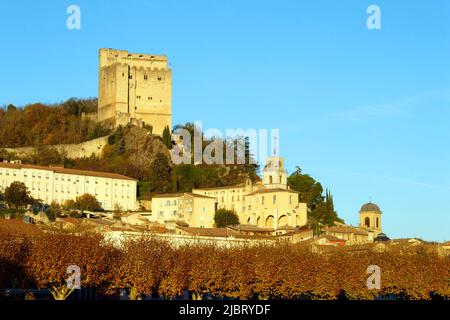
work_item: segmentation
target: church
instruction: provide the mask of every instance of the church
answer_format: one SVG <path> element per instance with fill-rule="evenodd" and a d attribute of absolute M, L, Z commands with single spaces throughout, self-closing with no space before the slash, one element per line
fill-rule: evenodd
<path fill-rule="evenodd" d="M 287 172 L 284 166 L 284 159 L 278 156 L 273 156 L 268 158 L 265 166 L 263 170 L 263 177 L 262 181 L 254 183 L 249 179 L 244 183 L 239 185 L 226 187 L 208 188 L 201 188 L 192 190 L 192 193 L 212 197 L 216 200 L 218 210 L 221 208 L 235 211 L 239 217 L 240 223 L 243 224 L 274 229 L 286 227 L 300 227 L 306 225 L 307 221 L 307 204 L 299 202 L 298 192 L 290 189 L 287 184 Z"/>

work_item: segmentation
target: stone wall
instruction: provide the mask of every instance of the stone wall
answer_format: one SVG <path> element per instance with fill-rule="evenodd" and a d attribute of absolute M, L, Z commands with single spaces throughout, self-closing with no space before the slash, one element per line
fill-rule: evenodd
<path fill-rule="evenodd" d="M 79 144 L 67 144 L 48 146 L 55 149 L 59 152 L 66 152 L 68 158 L 76 158 L 89 157 L 93 154 L 98 156 L 101 155 L 103 147 L 108 143 L 108 136 L 104 136 L 99 138 L 88 141 L 83 142 Z M 4 148 L 6 151 L 16 153 L 20 157 L 25 156 L 33 153 L 35 149 L 34 147 L 20 147 L 18 148 Z"/>

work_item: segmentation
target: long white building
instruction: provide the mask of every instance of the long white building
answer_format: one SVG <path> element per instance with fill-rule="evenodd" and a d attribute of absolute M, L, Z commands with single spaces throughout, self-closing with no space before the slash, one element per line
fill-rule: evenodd
<path fill-rule="evenodd" d="M 137 197 L 137 180 L 129 177 L 117 174 L 82 170 L 70 169 L 54 166 L 49 167 L 23 164 L 19 163 L 0 162 L 0 192 L 4 192 L 6 188 L 16 181 L 24 183 L 30 192 L 32 197 L 41 200 L 45 203 L 50 204 L 53 200 L 62 205 L 67 200 L 75 200 L 77 197 L 87 193 L 95 196 L 104 210 L 114 210 L 117 206 L 124 210 L 135 210 L 138 208 Z"/>

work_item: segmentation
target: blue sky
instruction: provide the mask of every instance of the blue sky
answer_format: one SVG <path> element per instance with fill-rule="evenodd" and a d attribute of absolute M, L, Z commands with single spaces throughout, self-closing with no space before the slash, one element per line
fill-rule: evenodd
<path fill-rule="evenodd" d="M 383 209 L 383 229 L 391 238 L 419 236 L 427 240 L 450 241 L 450 2 L 441 0 L 419 1 L 350 1 L 241 1 L 236 0 L 172 1 L 18 1 L 0 3 L 1 64 L 0 89 L 0 105 L 11 103 L 21 105 L 33 102 L 59 102 L 71 97 L 89 97 L 97 95 L 98 48 L 109 47 L 144 53 L 167 53 L 173 69 L 173 105 L 174 123 L 202 120 L 204 128 L 280 128 L 281 155 L 286 158 L 289 173 L 298 165 L 332 191 L 338 212 L 348 223 L 357 224 L 359 207 L 370 199 Z M 367 6 L 374 3 L 381 8 L 381 30 L 367 30 Z M 81 30 L 68 30 L 66 9 L 71 3 L 81 7 Z"/>

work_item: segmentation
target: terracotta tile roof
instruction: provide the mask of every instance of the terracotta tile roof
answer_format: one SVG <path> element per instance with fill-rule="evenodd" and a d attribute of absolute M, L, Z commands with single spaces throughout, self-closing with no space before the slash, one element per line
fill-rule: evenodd
<path fill-rule="evenodd" d="M 82 223 L 82 219 L 80 219 L 69 217 L 64 217 L 66 218 L 61 218 L 62 221 L 69 223 L 76 224 L 80 224 Z"/>
<path fill-rule="evenodd" d="M 295 229 L 291 231 L 289 231 L 283 235 L 287 236 L 296 234 L 309 233 L 313 232 L 313 230 L 305 226 L 302 227 L 297 229 L 293 228 Z M 281 234 L 280 236 L 282 236 Z"/>
<path fill-rule="evenodd" d="M 248 194 L 245 196 L 249 196 L 257 194 L 261 194 L 279 192 L 286 192 L 298 194 L 298 192 L 293 190 L 278 188 L 263 188 L 265 189 L 261 189 Z"/>
<path fill-rule="evenodd" d="M 184 194 L 182 193 L 167 193 L 163 194 L 156 194 L 151 197 L 153 198 L 171 198 L 180 197 Z"/>
<path fill-rule="evenodd" d="M 173 193 L 157 194 L 153 195 L 153 198 L 176 198 L 181 197 L 185 195 L 188 195 L 194 197 L 212 199 L 216 199 L 213 197 L 211 197 L 203 195 L 190 192 L 185 192 L 187 193 Z"/>
<path fill-rule="evenodd" d="M 264 228 L 256 226 L 250 225 L 236 225 L 234 226 L 228 226 L 228 229 L 244 232 L 253 232 L 272 233 L 274 230 L 271 228 Z"/>
<path fill-rule="evenodd" d="M 366 235 L 369 233 L 365 230 L 364 230 L 350 226 L 346 226 L 340 225 L 338 226 L 332 226 L 325 229 L 327 232 L 340 233 L 351 233 L 361 235 Z"/>
<path fill-rule="evenodd" d="M 114 173 L 103 172 L 95 171 L 84 170 L 64 168 L 55 166 L 41 166 L 25 164 L 10 163 L 0 162 L 0 167 L 4 168 L 17 169 L 33 169 L 40 170 L 51 171 L 55 173 L 73 175 L 80 175 L 96 177 L 116 179 L 124 180 L 137 181 L 136 179 L 122 175 Z"/>
<path fill-rule="evenodd" d="M 188 192 L 184 194 L 187 195 L 195 197 L 204 198 L 211 199 L 215 199 L 215 197 L 205 196 L 207 195 L 198 194 L 190 192 Z"/>
<path fill-rule="evenodd" d="M 346 242 L 346 241 L 342 239 L 332 235 L 325 235 L 324 238 L 325 238 L 329 241 L 335 241 L 342 242 Z"/>
<path fill-rule="evenodd" d="M 226 237 L 231 235 L 235 235 L 236 232 L 232 230 L 228 230 L 224 228 L 206 228 L 188 227 L 184 227 L 178 226 L 177 229 L 181 230 L 191 235 L 196 236 L 218 237 Z"/>
<path fill-rule="evenodd" d="M 196 188 L 193 190 L 200 190 L 198 191 L 207 190 L 215 190 L 226 189 L 230 189 L 241 188 L 245 186 L 245 183 L 241 183 L 236 185 L 230 186 L 214 187 Z"/>

